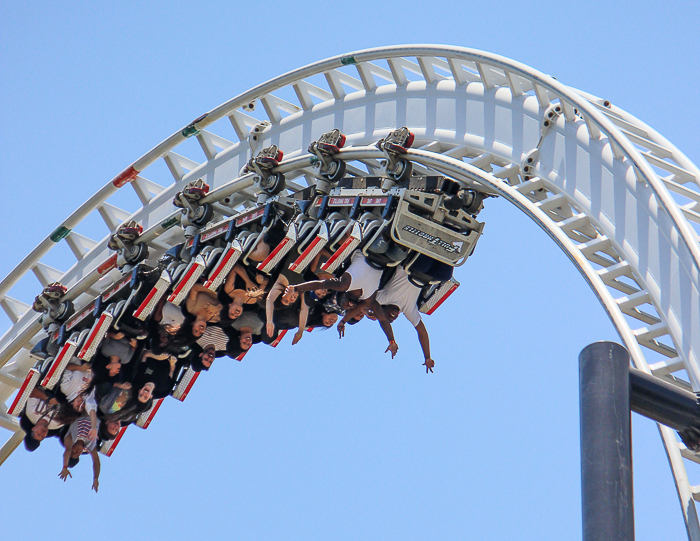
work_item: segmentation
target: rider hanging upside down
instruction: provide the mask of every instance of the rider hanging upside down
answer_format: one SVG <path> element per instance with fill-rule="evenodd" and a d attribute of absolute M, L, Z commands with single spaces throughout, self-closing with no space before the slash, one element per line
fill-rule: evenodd
<path fill-rule="evenodd" d="M 348 311 L 343 319 L 338 324 L 338 329 L 341 339 L 344 335 L 345 324 L 357 314 L 365 310 L 370 310 L 379 322 L 389 342 L 390 347 L 396 344 L 391 323 L 396 320 L 399 314 L 403 312 L 405 316 L 413 325 L 416 329 L 419 341 L 425 360 L 423 364 L 426 368 L 426 373 L 433 372 L 434 361 L 431 357 L 428 332 L 422 320 L 417 304 L 421 289 L 409 281 L 408 276 L 403 267 L 399 266 L 391 279 L 384 288 L 378 291 L 369 298 L 363 301 L 356 307 Z"/>

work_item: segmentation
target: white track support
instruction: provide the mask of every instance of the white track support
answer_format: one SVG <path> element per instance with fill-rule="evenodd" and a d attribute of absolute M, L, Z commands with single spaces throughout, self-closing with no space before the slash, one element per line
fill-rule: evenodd
<path fill-rule="evenodd" d="M 161 248 L 183 240 L 172 198 L 185 182 L 203 177 L 212 189 L 203 202 L 217 202 L 214 220 L 241 210 L 252 201 L 253 176 L 239 174 L 252 152 L 274 143 L 286 153 L 278 171 L 310 180 L 314 170 L 306 148 L 324 132 L 337 127 L 348 137 L 342 156 L 350 162 L 348 171 L 377 173 L 382 154 L 372 144 L 398 126 L 407 126 L 417 137 L 408 157 L 424 170 L 441 172 L 480 190 L 500 195 L 532 218 L 570 258 L 596 295 L 618 331 L 637 368 L 700 392 L 700 170 L 667 140 L 630 114 L 599 98 L 577 90 L 523 64 L 490 53 L 457 47 L 419 45 L 370 49 L 330 58 L 285 74 L 238 95 L 161 142 L 108 183 L 60 225 L 0 283 L 0 304 L 15 322 L 0 340 L 0 383 L 0 397 L 6 402 L 30 367 L 27 352 L 40 329 L 34 313 L 24 308 L 32 299 L 13 300 L 9 294 L 19 279 L 29 272 L 46 277 L 41 258 L 91 212 L 100 211 L 109 227 L 127 216 L 145 226 L 144 239 L 157 239 Z M 102 275 L 101 289 L 120 277 L 110 266 L 106 235 L 100 242 L 71 235 L 67 240 L 78 260 L 61 274 L 78 308 L 91 300 L 84 294 Z M 681 449 L 671 430 L 660 429 L 677 488 L 690 540 L 700 541 L 697 515 L 684 460 L 698 457 Z M 131 182 L 143 206 L 119 212 L 106 201 L 117 189 Z M 164 160 L 175 180 L 169 187 L 154 186 L 139 175 L 157 160 Z M 206 158 L 184 156 L 179 144 L 195 135 Z M 217 121 L 233 125 L 239 140 L 234 143 L 217 134 Z M 521 174 L 522 160 L 536 148 L 539 152 L 528 179 Z M 542 125 L 544 112 L 550 105 L 562 111 L 546 128 Z M 14 435 L 0 453 L 3 459 L 19 443 Z"/>

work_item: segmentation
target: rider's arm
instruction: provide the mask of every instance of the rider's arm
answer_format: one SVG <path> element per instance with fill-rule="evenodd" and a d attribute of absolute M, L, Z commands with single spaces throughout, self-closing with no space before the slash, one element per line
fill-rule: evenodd
<path fill-rule="evenodd" d="M 431 358 L 430 348 L 429 337 L 427 330 L 422 320 L 416 327 L 417 332 L 419 341 L 425 358 L 427 360 Z"/>
<path fill-rule="evenodd" d="M 229 273 L 226 278 L 224 285 L 224 292 L 229 295 L 234 289 L 234 285 L 237 273 L 236 272 L 236 265 Z"/>
<path fill-rule="evenodd" d="M 292 343 L 293 345 L 297 343 L 303 336 L 304 331 L 307 323 L 309 308 L 306 302 L 305 296 L 302 293 L 302 300 L 301 307 L 299 315 L 299 324 L 297 333 L 296 333 Z"/>
<path fill-rule="evenodd" d="M 352 280 L 351 276 L 347 273 L 345 273 L 339 278 L 334 278 L 311 281 L 299 284 L 293 287 L 295 290 L 299 292 L 309 291 L 321 289 L 326 289 L 343 292 L 348 290 Z"/>
<path fill-rule="evenodd" d="M 381 305 L 377 302 L 374 296 L 371 299 L 370 306 L 380 324 L 383 331 L 389 341 L 389 344 L 385 352 L 390 351 L 393 359 L 398 351 L 398 345 L 395 340 L 391 323 L 387 317 Z"/>
<path fill-rule="evenodd" d="M 369 299 L 369 307 L 374 313 L 377 319 L 380 324 L 383 331 L 390 343 L 395 343 L 395 339 L 392 326 L 383 309 L 379 302 L 376 299 L 374 295 Z"/>
<path fill-rule="evenodd" d="M 144 360 L 148 358 L 152 358 L 155 360 L 165 360 L 169 358 L 170 354 L 166 352 L 157 355 L 152 352 L 151 350 L 146 350 L 148 351 L 145 351 L 142 357 L 142 361 L 146 361 Z"/>
<path fill-rule="evenodd" d="M 331 257 L 332 253 L 328 250 L 326 248 L 322 248 L 320 252 L 315 256 L 309 266 L 309 270 L 314 274 L 316 274 L 318 269 L 320 259 L 323 257 L 327 259 Z"/>
<path fill-rule="evenodd" d="M 269 326 L 273 324 L 274 302 L 280 295 L 284 293 L 286 287 L 280 279 L 283 276 L 280 276 L 274 284 L 269 293 L 266 300 L 266 322 Z"/>
<path fill-rule="evenodd" d="M 92 487 L 97 493 L 99 484 L 99 477 L 101 469 L 101 465 L 99 455 L 97 449 L 93 449 L 90 453 L 92 458 L 93 464 L 93 483 Z"/>
<path fill-rule="evenodd" d="M 70 457 L 72 451 L 73 441 L 70 433 L 65 436 L 64 440 L 64 444 L 65 448 L 63 455 L 63 469 L 67 471 Z"/>
<path fill-rule="evenodd" d="M 91 424 L 91 428 L 89 434 L 89 438 L 91 441 L 96 439 L 97 435 L 97 418 L 96 409 L 92 409 L 89 412 L 89 416 Z"/>

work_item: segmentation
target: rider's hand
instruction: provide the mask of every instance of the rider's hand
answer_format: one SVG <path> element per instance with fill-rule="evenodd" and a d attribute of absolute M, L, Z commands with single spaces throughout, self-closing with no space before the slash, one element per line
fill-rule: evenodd
<path fill-rule="evenodd" d="M 337 328 L 339 333 L 339 337 L 341 340 L 344 336 L 345 328 L 345 323 L 342 321 L 340 321 L 337 326 Z"/>
<path fill-rule="evenodd" d="M 96 440 L 97 436 L 97 429 L 93 428 L 91 428 L 88 434 L 88 437 L 90 441 L 92 441 Z"/>
<path fill-rule="evenodd" d="M 93 481 L 92 488 L 97 494 L 98 491 L 99 483 L 98 479 L 94 479 Z"/>
<path fill-rule="evenodd" d="M 260 298 L 264 296 L 266 294 L 265 290 L 257 287 L 254 287 L 254 288 L 248 291 L 247 296 L 250 298 Z"/>
<path fill-rule="evenodd" d="M 398 346 L 396 342 L 395 341 L 391 341 L 385 351 L 385 353 L 391 351 L 392 356 L 392 360 L 394 358 L 398 350 Z"/>
<path fill-rule="evenodd" d="M 289 296 L 294 294 L 295 290 L 295 288 L 293 285 L 289 285 L 285 290 L 285 295 Z"/>
<path fill-rule="evenodd" d="M 68 468 L 63 468 L 59 474 L 58 476 L 65 482 L 68 476 L 72 478 L 72 474 L 70 472 Z"/>
<path fill-rule="evenodd" d="M 270 322 L 269 321 L 266 325 L 266 330 L 268 337 L 272 338 L 274 334 L 275 330 L 275 328 L 274 323 Z"/>
<path fill-rule="evenodd" d="M 300 341 L 303 336 L 305 330 L 301 329 L 295 333 L 292 343 L 292 345 L 294 345 Z"/>
<path fill-rule="evenodd" d="M 435 362 L 431 358 L 427 358 L 423 364 L 426 368 L 426 375 L 428 372 L 433 373 L 433 367 L 435 366 Z"/>

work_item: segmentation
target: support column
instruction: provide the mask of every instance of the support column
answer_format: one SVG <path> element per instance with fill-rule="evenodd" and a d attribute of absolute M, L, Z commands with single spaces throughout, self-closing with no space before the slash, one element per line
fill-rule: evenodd
<path fill-rule="evenodd" d="M 582 498 L 583 541 L 634 541 L 631 442 L 631 426 L 629 392 L 629 353 L 621 345 L 610 342 L 598 342 L 585 347 L 579 357 Z"/>

